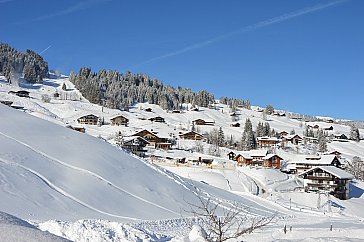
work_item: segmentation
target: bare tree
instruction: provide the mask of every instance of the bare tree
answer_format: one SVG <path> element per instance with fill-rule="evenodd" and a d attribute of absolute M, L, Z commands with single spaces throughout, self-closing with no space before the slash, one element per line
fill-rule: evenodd
<path fill-rule="evenodd" d="M 251 233 L 255 230 L 263 227 L 270 223 L 276 216 L 274 215 L 269 217 L 255 216 L 249 216 L 248 208 L 245 208 L 241 205 L 235 202 L 233 203 L 223 203 L 220 201 L 216 201 L 209 197 L 205 197 L 196 189 L 195 193 L 198 199 L 198 203 L 194 204 L 188 203 L 191 210 L 186 212 L 192 213 L 200 221 L 201 225 L 206 232 L 208 237 L 208 241 L 215 241 L 219 242 L 226 241 L 230 239 L 237 239 L 246 234 Z"/>

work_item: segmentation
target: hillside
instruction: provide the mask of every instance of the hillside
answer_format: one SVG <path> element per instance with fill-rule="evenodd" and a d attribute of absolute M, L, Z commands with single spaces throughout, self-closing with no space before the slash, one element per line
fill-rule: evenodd
<path fill-rule="evenodd" d="M 119 240 L 138 241 L 143 238 L 149 241 L 163 241 L 181 238 L 190 230 L 180 215 L 190 217 L 188 203 L 196 204 L 198 200 L 194 194 L 194 186 L 203 191 L 205 195 L 223 203 L 237 202 L 248 209 L 248 213 L 254 216 L 277 216 L 278 221 L 264 230 L 247 237 L 248 241 L 297 238 L 310 236 L 317 239 L 348 238 L 353 241 L 362 236 L 362 232 L 363 183 L 352 185 L 355 197 L 346 201 L 331 198 L 335 205 L 330 213 L 325 214 L 328 202 L 322 197 L 322 207 L 317 208 L 318 195 L 290 191 L 298 185 L 292 177 L 271 169 L 243 168 L 236 169 L 226 155 L 231 150 L 224 147 L 220 158 L 190 151 L 196 145 L 195 141 L 178 140 L 174 149 L 166 151 L 150 149 L 148 155 L 159 157 L 210 157 L 214 159 L 216 170 L 203 167 L 185 167 L 162 161 L 156 165 L 127 153 L 108 143 L 114 143 L 115 133 L 120 132 L 126 136 L 144 129 L 154 132 L 160 136 L 172 138 L 191 129 L 191 121 L 200 118 L 214 121 L 214 126 L 199 126 L 199 133 L 208 132 L 217 127 L 222 127 L 226 136 L 232 136 L 237 140 L 242 137 L 243 127 L 230 127 L 232 123 L 228 105 L 216 104 L 214 108 L 199 108 L 199 111 L 167 112 L 155 104 L 139 103 L 130 108 L 128 112 L 102 107 L 86 100 L 66 77 L 46 79 L 43 84 L 23 85 L 19 88 L 0 81 L 0 100 L 14 101 L 14 105 L 23 107 L 22 112 L 0 104 L 0 173 L 1 177 L 0 200 L 0 210 L 28 220 L 41 229 L 78 241 L 96 240 L 107 241 Z M 301 136 L 303 129 L 301 121 L 289 118 L 269 115 L 267 122 L 277 131 L 289 131 L 293 129 Z M 364 155 L 364 142 L 329 142 L 329 149 L 341 151 L 344 158 L 350 159 L 355 155 Z M 263 119 L 257 107 L 252 110 L 237 108 L 238 123 L 244 124 L 247 117 L 251 120 L 254 128 Z M 106 120 L 104 125 L 78 125 L 77 118 L 91 113 Z M 322 127 L 333 126 L 333 132 L 349 134 L 350 130 L 348 126 L 323 122 L 314 122 Z M 130 119 L 128 127 L 110 125 L 110 118 L 120 114 Z M 280 231 L 284 224 L 290 224 L 297 228 L 292 234 L 285 235 Z M 8 91 L 29 90 L 30 98 L 18 97 Z M 86 127 L 86 135 L 65 127 L 69 125 Z M 281 151 L 280 155 L 288 160 L 296 154 L 292 151 Z M 165 123 L 152 122 L 147 119 L 158 116 L 165 118 Z M 332 233 L 324 232 L 333 222 L 338 229 Z M 51 97 L 50 102 L 41 101 L 44 93 Z M 52 97 L 55 92 L 60 93 L 60 98 Z M 63 83 L 67 86 L 67 91 L 62 90 Z M 146 108 L 151 108 L 152 112 L 145 112 Z M 318 223 L 312 224 L 312 219 Z"/>

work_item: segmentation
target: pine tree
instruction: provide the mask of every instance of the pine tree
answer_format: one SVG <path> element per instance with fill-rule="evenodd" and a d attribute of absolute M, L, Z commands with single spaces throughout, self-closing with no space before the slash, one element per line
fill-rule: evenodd
<path fill-rule="evenodd" d="M 219 128 L 218 136 L 217 145 L 220 147 L 224 146 L 225 142 L 225 138 L 224 133 L 222 129 L 222 127 Z"/>
<path fill-rule="evenodd" d="M 318 151 L 321 152 L 326 152 L 327 150 L 327 140 L 325 134 L 322 129 L 319 129 L 318 132 Z"/>
<path fill-rule="evenodd" d="M 350 139 L 355 141 L 358 142 L 360 141 L 360 135 L 359 130 L 356 126 L 352 124 L 350 127 L 351 128 L 350 133 Z"/>
<path fill-rule="evenodd" d="M 255 136 L 252 129 L 252 124 L 249 118 L 247 118 L 245 123 L 244 130 L 241 141 L 241 149 L 244 150 L 251 150 L 256 148 L 256 145 Z"/>

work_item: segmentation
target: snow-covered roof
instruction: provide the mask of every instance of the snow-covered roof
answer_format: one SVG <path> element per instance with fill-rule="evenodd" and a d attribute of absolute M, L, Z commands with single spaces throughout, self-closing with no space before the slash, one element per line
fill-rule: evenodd
<path fill-rule="evenodd" d="M 311 168 L 311 169 L 304 172 L 298 175 L 301 176 L 303 176 L 302 175 L 310 172 L 317 169 L 320 169 L 329 173 L 340 179 L 353 179 L 354 177 L 353 175 L 341 169 L 334 166 L 316 166 L 318 167 Z"/>
<path fill-rule="evenodd" d="M 249 153 L 250 156 L 253 157 L 265 157 L 267 155 L 268 151 L 266 150 L 250 150 Z"/>
<path fill-rule="evenodd" d="M 267 154 L 263 159 L 263 160 L 267 160 L 275 156 L 276 156 L 280 157 L 276 154 Z"/>
<path fill-rule="evenodd" d="M 257 137 L 257 140 L 268 140 L 275 141 L 279 141 L 279 139 L 275 137 L 271 137 L 265 136 L 263 137 Z"/>
<path fill-rule="evenodd" d="M 315 156 L 297 155 L 295 157 L 290 163 L 301 163 L 306 164 L 325 165 L 330 165 L 333 161 L 335 159 L 339 159 L 334 155 L 329 155 Z"/>

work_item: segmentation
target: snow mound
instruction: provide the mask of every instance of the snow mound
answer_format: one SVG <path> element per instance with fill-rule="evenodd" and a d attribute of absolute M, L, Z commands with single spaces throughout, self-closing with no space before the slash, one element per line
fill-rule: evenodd
<path fill-rule="evenodd" d="M 6 213 L 0 211 L 0 240 L 3 242 L 24 241 L 31 242 L 44 242 L 48 241 L 63 242 L 69 241 L 69 240 L 59 237 L 48 232 L 45 232 L 38 229 L 36 227 L 21 219 Z"/>

